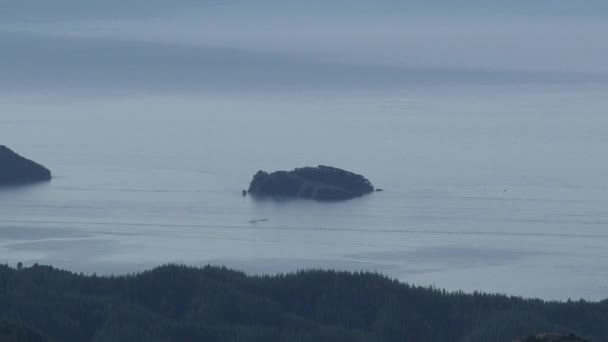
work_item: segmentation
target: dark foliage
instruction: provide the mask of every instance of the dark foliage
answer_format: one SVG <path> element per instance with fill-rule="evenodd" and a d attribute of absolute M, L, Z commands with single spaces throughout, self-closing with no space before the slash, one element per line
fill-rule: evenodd
<path fill-rule="evenodd" d="M 563 335 L 558 334 L 554 333 L 542 333 L 544 334 L 533 335 L 528 337 L 524 339 L 519 339 L 513 342 L 589 342 L 589 340 L 580 337 L 573 334 Z"/>
<path fill-rule="evenodd" d="M 271 173 L 260 171 L 254 176 L 249 188 L 249 193 L 260 195 L 291 197 L 322 200 L 343 200 L 355 198 L 374 191 L 373 185 L 363 176 L 337 168 L 322 165 L 317 167 L 310 167 L 298 168 L 292 171 L 278 171 Z"/>
<path fill-rule="evenodd" d="M 0 320 L 0 342 L 51 342 L 50 340 L 43 337 L 43 336 L 27 327 L 23 326 L 22 324 L 12 323 Z"/>
<path fill-rule="evenodd" d="M 18 270 L 0 265 L 0 318 L 19 323 L 41 332 L 56 341 L 98 341 L 302 341 L 320 342 L 359 341 L 383 342 L 400 341 L 513 341 L 518 337 L 541 331 L 572 332 L 595 341 L 608 341 L 608 302 L 593 303 L 581 301 L 563 303 L 507 297 L 502 295 L 450 293 L 434 289 L 410 286 L 376 274 L 323 271 L 308 271 L 295 274 L 257 277 L 217 267 L 194 268 L 171 265 L 134 275 L 114 277 L 83 276 L 43 266 L 35 266 Z M 18 341 L 39 341 L 33 334 L 31 339 Z"/>
<path fill-rule="evenodd" d="M 20 156 L 5 146 L 0 145 L 0 185 L 30 183 L 32 182 L 47 181 L 51 179 L 51 172 L 45 167 L 25 158 Z"/>

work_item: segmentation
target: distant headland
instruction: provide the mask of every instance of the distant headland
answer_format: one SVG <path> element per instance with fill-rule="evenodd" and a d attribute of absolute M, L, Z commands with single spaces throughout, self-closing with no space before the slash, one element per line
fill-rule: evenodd
<path fill-rule="evenodd" d="M 24 184 L 44 181 L 48 181 L 52 178 L 50 170 L 43 166 L 35 162 L 25 158 L 19 155 L 7 147 L 0 144 L 0 185 L 5 185 Z"/>
<path fill-rule="evenodd" d="M 374 187 L 368 179 L 361 175 L 333 167 L 321 165 L 317 167 L 309 167 L 297 168 L 291 171 L 278 171 L 270 173 L 263 171 L 258 171 L 251 182 L 249 188 L 248 193 L 255 195 L 259 195 L 298 198 L 333 201 L 338 200 L 346 200 L 362 196 L 370 193 L 374 191 Z"/>

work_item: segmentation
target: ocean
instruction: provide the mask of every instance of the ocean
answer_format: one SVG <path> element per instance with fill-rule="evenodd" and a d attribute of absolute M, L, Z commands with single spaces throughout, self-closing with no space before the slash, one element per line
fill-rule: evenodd
<path fill-rule="evenodd" d="M 382 63 L 371 64 L 374 49 L 390 46 L 401 33 L 415 47 L 424 46 L 424 40 L 396 30 L 365 31 L 389 39 L 360 47 L 351 35 L 348 46 L 332 46 L 346 36 L 343 26 L 323 42 L 319 32 L 300 29 L 290 38 L 281 36 L 274 25 L 292 25 L 284 18 L 244 37 L 227 29 L 188 37 L 197 22 L 191 12 L 185 20 L 148 18 L 137 21 L 106 21 L 99 19 L 67 24 L 54 19 L 48 25 L 2 22 L 0 36 L 6 52 L 0 64 L 0 142 L 53 170 L 54 178 L 50 183 L 0 188 L 0 262 L 49 265 L 83 273 L 111 274 L 135 272 L 168 263 L 224 265 L 251 273 L 273 273 L 315 268 L 379 272 L 406 282 L 451 290 L 495 292 L 548 299 L 603 299 L 608 297 L 608 184 L 607 139 L 608 78 L 603 70 L 580 70 L 554 70 L 560 65 L 579 65 L 574 55 L 551 61 L 531 53 L 536 69 L 523 70 L 507 64 L 525 55 L 508 56 L 477 69 L 465 64 L 439 67 L 442 49 L 454 36 L 430 48 L 430 64 L 423 67 L 395 63 L 400 58 L 423 61 L 419 51 L 399 50 L 403 55 L 381 54 Z M 343 202 L 259 199 L 240 195 L 258 170 L 270 171 L 327 164 L 362 174 L 386 191 Z M 482 22 L 479 26 L 497 29 L 490 38 L 511 32 L 511 45 L 520 32 Z M 531 33 L 541 39 L 560 23 L 552 20 Z M 177 25 L 174 33 L 146 30 L 166 22 Z M 588 63 L 605 47 L 588 42 Z M 453 56 L 458 62 L 474 55 L 469 44 L 466 53 Z M 575 46 L 580 32 L 564 38 Z M 466 36 L 473 29 L 463 24 L 461 35 Z M 432 29 L 430 40 L 445 34 Z M 306 26 L 301 16 L 295 25 Z"/>

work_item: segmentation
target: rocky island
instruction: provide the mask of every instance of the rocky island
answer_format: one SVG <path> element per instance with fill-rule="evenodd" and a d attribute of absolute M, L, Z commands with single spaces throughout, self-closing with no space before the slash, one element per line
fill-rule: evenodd
<path fill-rule="evenodd" d="M 338 200 L 345 200 L 355 198 L 373 192 L 374 188 L 370 181 L 361 175 L 333 167 L 321 165 L 317 167 L 309 167 L 297 168 L 291 171 L 278 171 L 270 173 L 263 171 L 258 171 L 251 182 L 249 188 L 248 193 L 255 195 L 298 198 L 333 201 Z"/>
<path fill-rule="evenodd" d="M 6 185 L 23 184 L 43 181 L 47 181 L 51 179 L 51 172 L 45 167 L 37 163 L 23 157 L 19 155 L 7 147 L 0 144 L 0 185 Z"/>

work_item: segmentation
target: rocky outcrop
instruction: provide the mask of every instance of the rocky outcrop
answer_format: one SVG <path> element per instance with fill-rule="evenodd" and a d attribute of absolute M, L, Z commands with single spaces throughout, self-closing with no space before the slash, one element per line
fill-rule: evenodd
<path fill-rule="evenodd" d="M 0 145 L 0 185 L 21 184 L 51 180 L 51 172 L 45 167 L 37 163 L 23 157 L 19 155 L 7 147 Z"/>
<path fill-rule="evenodd" d="M 370 181 L 361 175 L 337 168 L 322 165 L 317 167 L 308 167 L 298 168 L 291 171 L 278 171 L 270 173 L 263 171 L 257 172 L 250 184 L 248 192 L 254 195 L 260 195 L 311 199 L 320 200 L 345 200 L 357 197 L 373 192 L 374 188 Z"/>

